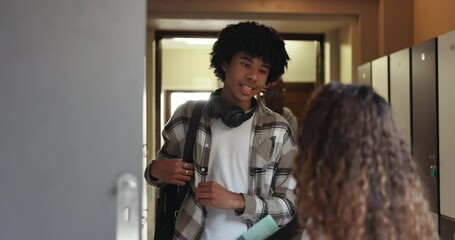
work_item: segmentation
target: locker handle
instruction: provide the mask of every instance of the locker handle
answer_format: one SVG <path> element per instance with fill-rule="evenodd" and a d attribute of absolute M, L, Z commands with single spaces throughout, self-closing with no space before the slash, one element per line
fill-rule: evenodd
<path fill-rule="evenodd" d="M 430 174 L 434 179 L 435 181 L 438 174 L 437 172 L 438 170 L 436 165 L 431 165 L 430 168 Z"/>
<path fill-rule="evenodd" d="M 434 181 L 437 181 L 438 172 L 438 168 L 436 164 L 437 159 L 437 155 L 435 153 L 428 155 L 428 159 L 431 161 L 430 170 L 430 174 Z"/>

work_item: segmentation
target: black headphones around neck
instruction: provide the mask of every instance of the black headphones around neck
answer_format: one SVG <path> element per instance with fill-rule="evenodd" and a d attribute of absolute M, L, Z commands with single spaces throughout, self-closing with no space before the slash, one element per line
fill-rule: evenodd
<path fill-rule="evenodd" d="M 224 107 L 221 100 L 221 95 L 222 89 L 220 88 L 215 91 L 211 94 L 208 102 L 206 106 L 207 111 L 207 115 L 212 118 L 221 118 L 222 122 L 227 126 L 232 128 L 240 126 L 244 122 L 251 118 L 255 111 L 257 104 L 256 100 L 253 96 L 252 101 L 252 105 L 253 109 L 247 113 L 239 106 L 234 106 Z"/>

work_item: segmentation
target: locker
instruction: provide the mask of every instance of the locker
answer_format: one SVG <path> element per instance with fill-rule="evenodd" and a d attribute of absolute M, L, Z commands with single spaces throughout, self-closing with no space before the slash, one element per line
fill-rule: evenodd
<path fill-rule="evenodd" d="M 441 228 L 440 239 L 443 240 L 455 240 L 455 219 L 453 219 L 443 216 L 441 216 L 440 222 L 441 222 L 440 226 Z"/>
<path fill-rule="evenodd" d="M 388 102 L 389 102 L 389 74 L 388 56 L 385 56 L 380 58 L 376 59 L 371 62 L 371 80 L 372 86 L 377 93 L 381 96 Z"/>
<path fill-rule="evenodd" d="M 368 62 L 358 67 L 358 84 L 362 84 L 371 85 L 371 62 Z"/>
<path fill-rule="evenodd" d="M 412 135 L 412 147 L 413 155 L 418 164 L 422 179 L 428 195 L 431 210 L 435 215 L 435 221 L 437 221 L 439 212 L 438 171 L 438 144 L 437 111 L 437 100 L 436 49 L 436 40 L 435 38 L 413 46 L 411 52 L 411 74 L 412 80 L 411 85 Z"/>
<path fill-rule="evenodd" d="M 455 150 L 453 146 L 453 141 L 455 137 L 455 127 L 453 123 L 455 119 L 455 109 L 453 105 L 455 101 L 454 91 L 455 87 L 455 31 L 439 36 L 437 40 L 438 42 L 438 90 L 439 112 L 439 151 L 440 155 L 439 159 L 440 197 L 440 213 L 454 220 L 455 218 L 455 193 L 453 185 L 455 181 Z M 455 233 L 454 223 L 446 225 L 452 225 L 452 234 Z M 441 226 L 441 232 L 445 231 L 442 224 Z"/>
<path fill-rule="evenodd" d="M 390 98 L 390 103 L 396 119 L 398 127 L 404 139 L 409 146 L 411 146 L 411 95 L 410 97 L 411 89 L 410 50 L 411 49 L 407 48 L 390 54 L 389 58 Z"/>

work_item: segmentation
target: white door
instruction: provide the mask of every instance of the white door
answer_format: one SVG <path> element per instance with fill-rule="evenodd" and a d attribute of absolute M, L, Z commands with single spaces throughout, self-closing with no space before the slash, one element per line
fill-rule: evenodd
<path fill-rule="evenodd" d="M 7 240 L 24 240 L 28 239 L 47 240 L 86 240 L 139 239 L 140 205 L 142 178 L 142 108 L 144 73 L 146 7 L 145 0 L 120 1 L 102 0 L 50 0 L 44 1 L 0 0 L 0 238 Z"/>

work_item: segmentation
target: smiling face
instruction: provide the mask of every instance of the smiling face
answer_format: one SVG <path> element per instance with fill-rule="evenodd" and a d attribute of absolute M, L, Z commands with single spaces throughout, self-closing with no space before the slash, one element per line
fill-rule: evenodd
<path fill-rule="evenodd" d="M 225 78 L 223 90 L 221 94 L 221 98 L 225 106 L 230 106 L 235 105 L 240 107 L 246 111 L 251 107 L 251 98 L 258 94 L 265 87 L 267 78 L 270 70 L 270 65 L 266 63 L 260 58 L 251 57 L 251 56 L 243 52 L 239 52 L 232 57 L 230 63 L 222 65 L 225 72 Z"/>

